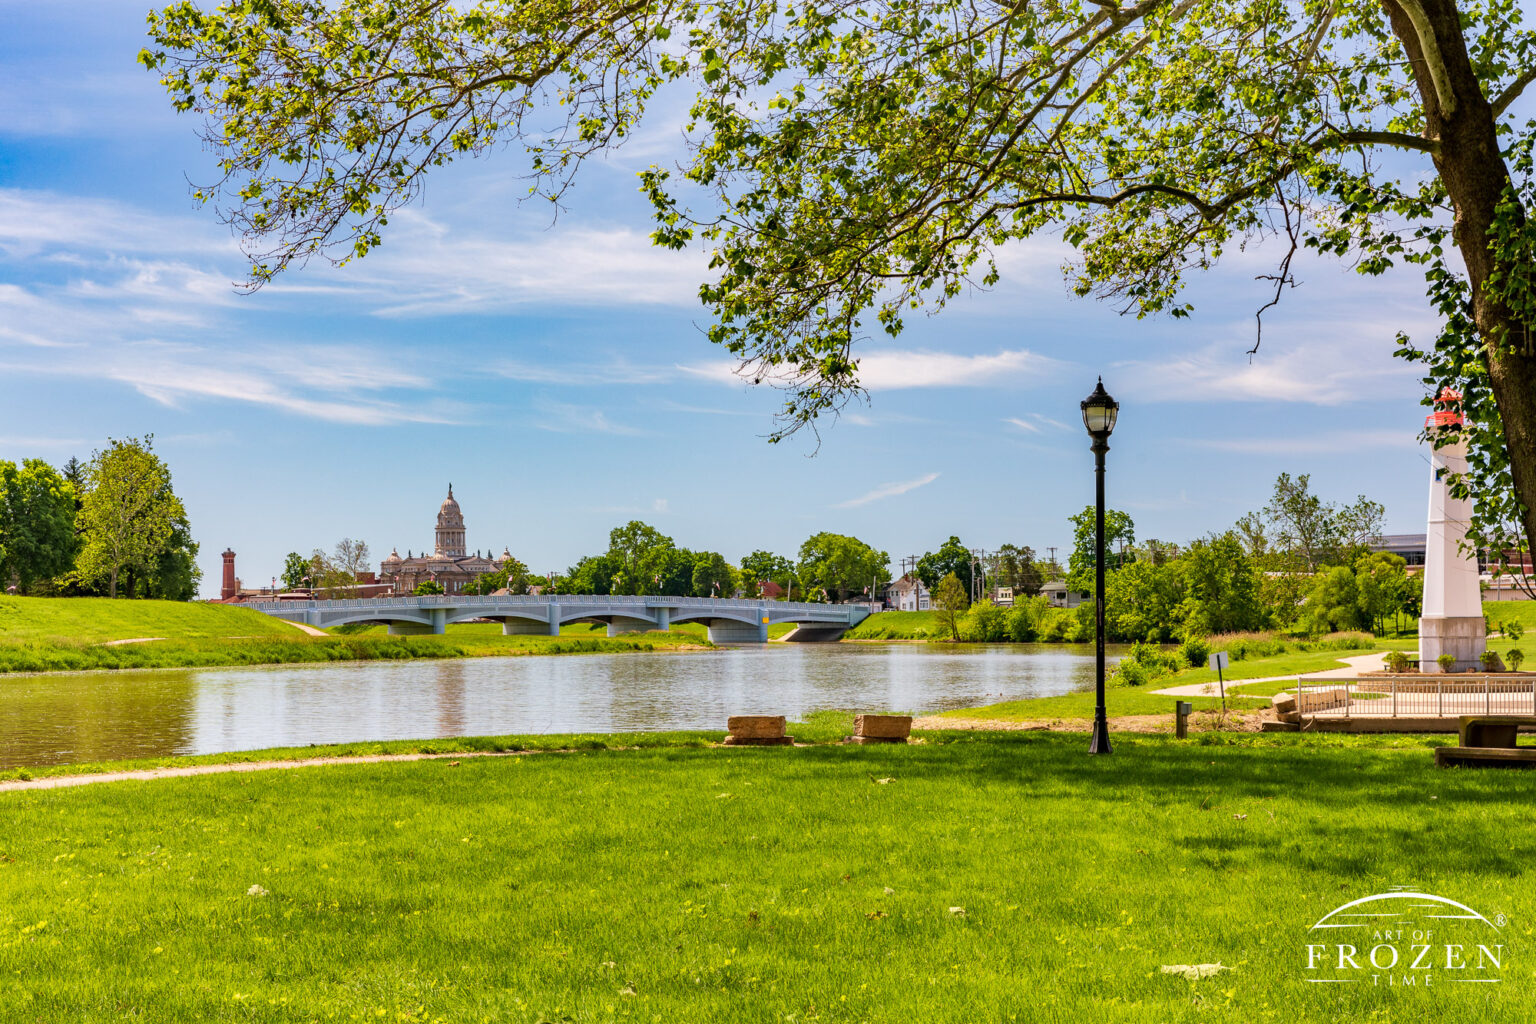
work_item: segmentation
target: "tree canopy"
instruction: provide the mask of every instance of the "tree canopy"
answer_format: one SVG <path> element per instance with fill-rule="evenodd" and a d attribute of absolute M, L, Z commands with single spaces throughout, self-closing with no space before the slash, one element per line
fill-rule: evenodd
<path fill-rule="evenodd" d="M 709 247 L 712 275 L 700 292 L 714 319 L 709 336 L 740 358 L 747 379 L 787 387 L 782 432 L 810 424 L 859 393 L 857 342 L 871 333 L 899 334 L 913 309 L 953 298 L 969 281 L 996 282 L 998 249 L 1046 233 L 1075 246 L 1070 285 L 1139 314 L 1190 312 L 1181 291 L 1187 275 L 1264 236 L 1278 239 L 1269 306 L 1295 284 L 1290 260 L 1302 246 L 1342 257 L 1369 275 L 1404 261 L 1422 265 L 1441 335 L 1400 345 L 1433 385 L 1454 384 L 1465 394 L 1480 534 L 1511 524 L 1536 543 L 1536 287 L 1536 227 L 1529 222 L 1536 127 L 1519 119 L 1514 104 L 1536 75 L 1536 43 L 1515 0 L 1091 0 L 988 6 L 956 0 L 895 0 L 871 5 L 604 0 L 581 4 L 480 2 L 461 10 L 436 0 L 230 0 L 207 12 L 184 0 L 152 14 L 143 64 L 157 73 L 178 109 L 201 113 L 220 176 L 196 195 L 219 205 L 246 243 L 254 285 L 317 254 L 346 261 L 380 244 L 391 212 L 416 198 L 433 167 L 516 140 L 527 150 L 532 193 L 559 199 L 583 161 L 630 136 L 654 90 L 675 80 L 694 92 L 687 153 L 679 171 L 653 167 L 641 182 L 654 207 L 658 245 Z"/>
<path fill-rule="evenodd" d="M 1095 589 L 1097 558 L 1095 550 L 1096 510 L 1095 506 L 1087 506 L 1080 513 L 1068 518 L 1074 527 L 1074 545 L 1068 561 L 1066 581 L 1070 589 L 1090 593 Z M 1104 538 L 1107 570 L 1120 567 L 1126 561 L 1119 552 L 1122 547 L 1130 550 L 1134 559 L 1135 528 L 1133 519 L 1127 513 L 1106 507 Z"/>
<path fill-rule="evenodd" d="M 799 550 L 799 574 L 806 589 L 819 588 L 834 600 L 840 600 L 889 582 L 889 556 L 855 537 L 826 532 L 821 532 L 808 537 Z"/>
<path fill-rule="evenodd" d="M 0 459 L 0 590 L 13 579 L 21 593 L 29 593 L 35 584 L 63 574 L 72 566 L 79 547 L 75 526 L 77 494 L 74 487 L 47 463 L 39 459 L 26 459 L 20 466 Z"/>
<path fill-rule="evenodd" d="M 95 452 L 85 471 L 87 486 L 78 518 L 84 542 L 75 570 L 83 581 L 107 579 L 109 596 L 117 598 L 121 573 L 148 573 L 183 535 L 190 544 L 184 507 L 173 491 L 170 470 L 152 450 L 152 437 L 109 441 L 108 448 Z"/>

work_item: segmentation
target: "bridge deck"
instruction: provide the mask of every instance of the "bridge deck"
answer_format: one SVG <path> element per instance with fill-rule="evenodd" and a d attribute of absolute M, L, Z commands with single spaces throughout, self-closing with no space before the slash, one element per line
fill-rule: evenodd
<path fill-rule="evenodd" d="M 279 618 L 321 628 L 359 622 L 385 622 L 395 634 L 442 634 L 448 624 L 474 619 L 500 620 L 505 634 L 558 634 L 560 625 L 581 620 L 607 622 L 609 635 L 627 632 L 668 629 L 672 623 L 701 622 L 708 624 L 710 639 L 718 643 L 766 642 L 769 625 L 789 622 L 814 628 L 814 635 L 832 640 L 870 615 L 865 606 L 772 601 L 651 596 L 557 595 L 505 595 L 501 596 L 431 595 L 368 599 L 246 602 L 245 606 Z"/>

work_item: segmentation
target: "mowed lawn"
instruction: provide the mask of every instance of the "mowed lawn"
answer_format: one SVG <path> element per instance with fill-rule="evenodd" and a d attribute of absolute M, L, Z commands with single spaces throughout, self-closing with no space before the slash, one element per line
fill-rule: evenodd
<path fill-rule="evenodd" d="M 159 637 L 170 639 L 192 639 L 238 637 L 273 637 L 288 639 L 304 635 L 292 625 L 253 610 L 233 606 L 186 602 L 113 600 L 105 598 L 47 598 L 0 596 L 0 643 L 100 643 L 113 640 Z"/>
<path fill-rule="evenodd" d="M 1435 770 L 1425 740 L 1250 736 L 1181 743 L 1157 737 L 1118 737 L 1113 757 L 1089 759 L 1081 735 L 932 735 L 914 747 L 625 750 L 317 768 L 0 794 L 0 1019 L 7 1021 L 1052 1021 L 1398 1021 L 1528 1021 L 1536 978 L 1533 774 Z M 1505 983 L 1388 991 L 1364 985 L 1309 985 L 1303 980 L 1308 926 L 1343 902 L 1409 884 L 1506 917 Z M 1234 969 L 1198 983 L 1158 972 L 1159 965 L 1220 962 Z"/>

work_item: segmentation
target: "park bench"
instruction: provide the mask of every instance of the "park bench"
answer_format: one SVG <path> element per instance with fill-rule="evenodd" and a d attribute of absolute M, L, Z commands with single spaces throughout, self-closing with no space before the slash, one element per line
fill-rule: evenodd
<path fill-rule="evenodd" d="M 1459 720 L 1458 732 L 1459 746 L 1437 748 L 1435 754 L 1436 766 L 1481 766 L 1536 767 L 1536 746 L 1521 747 L 1516 744 L 1521 727 L 1536 728 L 1536 717 L 1504 716 L 1462 716 Z"/>

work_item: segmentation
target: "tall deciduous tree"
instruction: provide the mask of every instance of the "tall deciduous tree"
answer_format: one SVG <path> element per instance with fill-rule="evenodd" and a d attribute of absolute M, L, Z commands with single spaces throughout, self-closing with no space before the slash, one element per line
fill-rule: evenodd
<path fill-rule="evenodd" d="M 962 615 L 971 605 L 965 583 L 952 571 L 942 578 L 935 589 L 933 599 L 936 611 L 936 617 L 941 625 L 950 635 L 951 640 L 958 641 L 960 637 L 960 624 Z"/>
<path fill-rule="evenodd" d="M 989 556 L 990 570 L 999 586 L 1015 588 L 1016 596 L 1032 596 L 1039 593 L 1045 581 L 1043 573 L 1034 550 L 1028 546 L 1021 547 L 1005 543 Z"/>
<path fill-rule="evenodd" d="M 799 573 L 805 588 L 820 588 L 837 601 L 889 582 L 889 554 L 874 548 L 855 537 L 824 532 L 810 536 L 802 545 L 799 552 Z"/>
<path fill-rule="evenodd" d="M 1326 501 L 1310 489 L 1310 475 L 1282 473 L 1277 477 L 1270 501 L 1258 516 L 1252 513 L 1239 521 L 1238 530 L 1248 538 L 1246 547 L 1272 553 L 1271 561 L 1280 569 L 1300 567 L 1313 571 L 1323 565 L 1349 563 L 1356 552 L 1378 538 L 1385 513 L 1384 506 L 1361 495 L 1352 504 L 1342 505 Z M 1263 537 L 1263 543 L 1257 543 L 1255 537 Z"/>
<path fill-rule="evenodd" d="M 793 575 L 794 565 L 788 558 L 760 549 L 742 558 L 740 565 L 742 573 L 748 583 L 754 584 L 771 580 L 784 586 L 786 596 L 793 584 Z"/>
<path fill-rule="evenodd" d="M 310 575 L 311 562 L 298 552 L 291 552 L 286 556 L 280 579 L 284 587 L 289 590 L 296 590 L 305 586 L 305 581 Z"/>
<path fill-rule="evenodd" d="M 730 597 L 734 592 L 736 584 L 736 574 L 724 557 L 716 552 L 700 552 L 695 554 L 691 575 L 692 595 L 698 597 Z"/>
<path fill-rule="evenodd" d="M 700 293 L 716 314 L 710 336 L 740 358 L 748 379 L 788 386 L 785 431 L 810 423 L 859 392 L 855 342 L 874 329 L 898 335 L 911 308 L 953 298 L 969 280 L 997 281 L 996 249 L 1019 239 L 1057 233 L 1079 251 L 1072 287 L 1114 299 L 1138 314 L 1189 312 L 1180 292 L 1185 276 L 1259 236 L 1278 237 L 1273 299 L 1294 285 L 1290 259 L 1301 246 L 1344 256 L 1369 275 L 1402 261 L 1422 264 L 1444 329 L 1433 345 L 1403 343 L 1403 355 L 1427 361 L 1434 383 L 1458 383 L 1466 394 L 1480 522 L 1515 522 L 1536 548 L 1536 322 L 1533 126 L 1519 118 L 1515 101 L 1535 78 L 1536 42 L 1514 0 L 1266 0 L 1142 0 L 981 5 L 955 0 L 824 6 L 601 0 L 578 5 L 480 3 L 464 10 L 434 1 L 230 0 L 211 12 L 180 2 L 150 17 L 154 47 L 141 55 L 181 109 L 202 113 L 224 177 L 198 196 L 221 202 L 248 245 L 254 283 L 317 253 L 345 260 L 378 245 L 390 212 L 415 198 L 431 168 L 518 138 L 530 149 L 535 189 L 558 196 L 585 157 L 625 137 L 660 82 L 685 77 L 696 87 L 694 153 L 679 182 L 660 169 L 644 176 L 662 246 L 710 245 L 714 275 Z M 531 115 L 543 99 L 558 101 L 565 126 L 549 133 Z"/>
<path fill-rule="evenodd" d="M 0 588 L 14 579 L 22 593 L 31 591 L 35 583 L 63 574 L 72 566 L 79 545 L 75 530 L 76 494 L 74 487 L 47 463 L 37 459 L 27 459 L 19 467 L 10 462 L 0 461 Z"/>
<path fill-rule="evenodd" d="M 1084 510 L 1068 519 L 1074 526 L 1074 545 L 1068 561 L 1068 574 L 1066 580 L 1070 589 L 1090 593 L 1095 589 L 1097 557 L 1095 552 L 1096 532 L 1096 508 L 1088 505 Z M 1134 521 L 1127 513 L 1106 507 L 1104 538 L 1107 570 L 1124 563 L 1115 553 L 1119 547 L 1133 548 L 1135 541 Z"/>
<path fill-rule="evenodd" d="M 926 553 L 918 559 L 915 569 L 917 577 L 929 591 L 936 593 L 938 585 L 946 575 L 954 574 L 965 588 L 968 595 L 974 592 L 975 565 L 972 553 L 957 536 L 952 535 L 934 552 Z"/>
<path fill-rule="evenodd" d="M 87 488 L 78 519 L 85 544 L 75 567 L 84 580 L 109 580 L 109 597 L 117 597 L 119 577 L 125 571 L 143 571 L 166 550 L 178 525 L 187 521 L 183 504 L 173 491 L 170 470 L 152 450 L 152 436 L 141 439 L 109 440 L 108 448 L 94 453 L 85 473 Z"/>
<path fill-rule="evenodd" d="M 1181 562 L 1187 596 L 1184 611 L 1187 632 L 1201 635 L 1261 629 L 1264 625 L 1265 613 L 1260 594 L 1261 577 L 1244 550 L 1241 541 L 1233 531 L 1191 543 Z"/>

